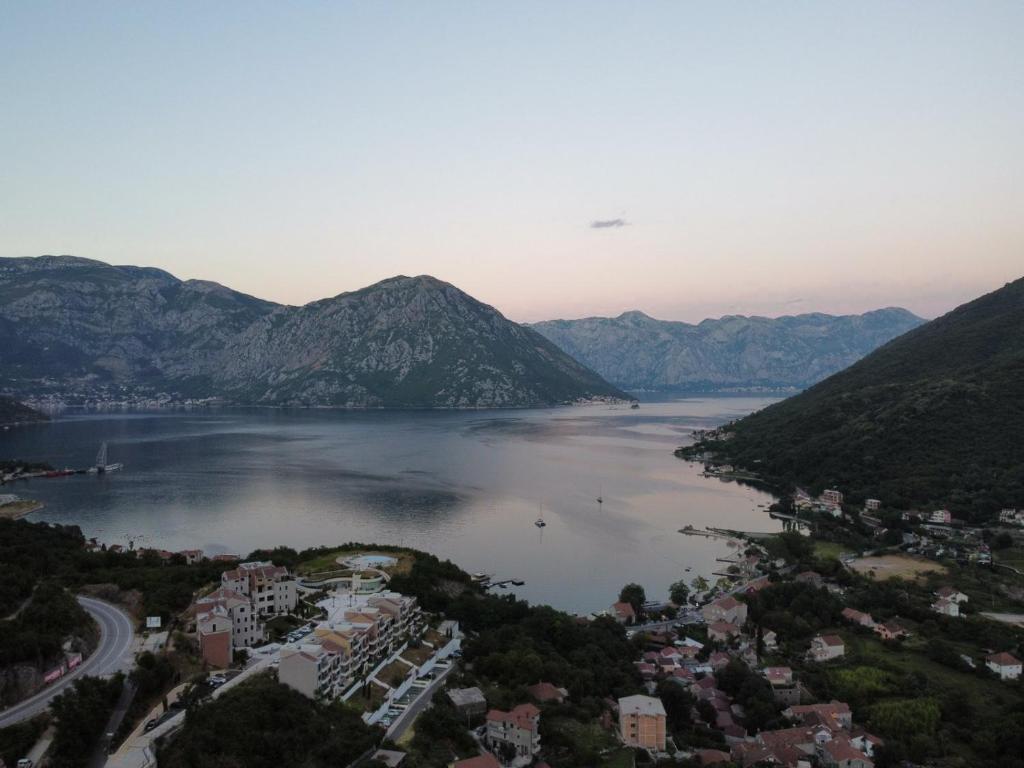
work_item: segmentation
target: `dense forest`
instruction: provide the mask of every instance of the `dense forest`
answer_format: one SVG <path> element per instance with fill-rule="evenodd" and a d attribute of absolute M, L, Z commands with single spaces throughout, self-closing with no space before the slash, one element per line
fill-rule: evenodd
<path fill-rule="evenodd" d="M 725 432 L 678 453 L 689 458 L 709 449 L 723 460 L 753 471 L 785 489 L 804 484 L 815 491 L 834 486 L 842 489 L 853 503 L 868 497 L 879 498 L 886 507 L 901 509 L 949 508 L 956 516 L 975 521 L 987 520 L 1004 507 L 1024 507 L 1024 348 L 1024 279 L 1020 279 L 903 335 L 842 372 L 797 395 L 733 423 Z"/>
<path fill-rule="evenodd" d="M 244 766 L 248 768 L 272 768 L 287 765 L 321 768 L 348 765 L 378 742 L 380 736 L 377 730 L 365 725 L 356 712 L 339 703 L 328 705 L 316 702 L 264 675 L 259 675 L 198 709 L 188 710 L 184 728 L 158 752 L 158 764 L 171 768 L 224 768 L 228 766 Z"/>

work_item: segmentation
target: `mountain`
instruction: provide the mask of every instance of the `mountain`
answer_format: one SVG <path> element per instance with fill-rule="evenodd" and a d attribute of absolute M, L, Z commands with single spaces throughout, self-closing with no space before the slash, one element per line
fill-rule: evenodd
<path fill-rule="evenodd" d="M 904 309 L 889 308 L 852 316 L 809 314 L 776 318 L 733 316 L 705 320 L 698 324 L 657 320 L 635 310 L 613 318 L 545 321 L 531 326 L 572 356 L 624 389 L 655 391 L 722 391 L 740 389 L 781 389 L 804 388 L 853 363 L 882 344 L 924 322 Z"/>
<path fill-rule="evenodd" d="M 858 502 L 867 497 L 879 498 L 886 507 L 900 509 L 947 507 L 959 516 L 982 521 L 1001 508 L 1024 507 L 1024 277 L 901 336 L 845 370 L 803 392 L 736 422 L 728 431 L 695 447 L 710 450 L 786 485 L 806 484 L 817 490 L 834 485 L 845 492 L 848 500 Z"/>
<path fill-rule="evenodd" d="M 8 397 L 0 396 L 0 426 L 42 421 L 47 420 L 48 416 L 13 399 Z"/>
<path fill-rule="evenodd" d="M 112 265 L 69 256 L 0 259 L 0 385 L 19 394 L 53 393 L 82 399 L 162 393 L 194 398 L 220 397 L 234 403 L 358 407 L 513 407 L 550 405 L 594 398 L 625 398 L 624 394 L 534 331 L 515 323 L 451 285 L 431 277 L 396 277 L 363 289 L 297 307 L 273 304 L 206 281 L 182 281 L 159 269 Z"/>

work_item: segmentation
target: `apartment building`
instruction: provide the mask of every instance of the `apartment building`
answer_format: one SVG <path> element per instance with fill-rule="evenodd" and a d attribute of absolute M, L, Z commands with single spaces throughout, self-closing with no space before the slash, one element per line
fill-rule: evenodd
<path fill-rule="evenodd" d="M 345 649 L 328 638 L 314 638 L 295 647 L 282 648 L 278 670 L 278 678 L 280 682 L 293 688 L 311 699 L 322 698 L 333 701 L 349 687 L 352 677 L 351 657 Z"/>
<path fill-rule="evenodd" d="M 196 601 L 196 627 L 202 657 L 212 666 L 222 668 L 230 665 L 235 649 L 251 647 L 264 640 L 263 626 L 247 597 L 233 590 L 222 587 Z"/>
<path fill-rule="evenodd" d="M 392 592 L 386 592 L 371 596 L 356 594 L 335 595 L 319 602 L 318 606 L 326 611 L 327 617 L 306 641 L 295 648 L 282 649 L 278 679 L 308 696 L 320 695 L 328 699 L 334 699 L 367 675 L 379 663 L 395 652 L 409 637 L 418 637 L 423 627 L 423 615 L 415 598 Z"/>
<path fill-rule="evenodd" d="M 666 740 L 666 712 L 659 698 L 640 695 L 636 695 L 618 699 L 620 735 L 625 745 L 661 752 L 665 752 Z"/>
<path fill-rule="evenodd" d="M 222 572 L 222 586 L 244 595 L 250 599 L 258 615 L 273 615 L 291 612 L 297 604 L 298 598 L 296 583 L 285 567 L 262 561 L 240 563 L 237 568 Z"/>

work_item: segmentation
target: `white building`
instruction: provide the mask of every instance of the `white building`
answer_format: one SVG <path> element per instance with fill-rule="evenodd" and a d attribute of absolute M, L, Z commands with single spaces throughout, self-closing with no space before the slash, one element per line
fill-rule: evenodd
<path fill-rule="evenodd" d="M 1007 652 L 1000 652 L 986 657 L 986 666 L 1003 680 L 1016 680 L 1022 675 L 1022 661 Z"/>
<path fill-rule="evenodd" d="M 812 638 L 809 656 L 813 661 L 822 662 L 842 657 L 845 653 L 845 646 L 843 641 L 838 635 L 819 635 Z"/>
<path fill-rule="evenodd" d="M 391 655 L 410 639 L 421 636 L 424 625 L 423 615 L 415 598 L 392 592 L 384 592 L 374 595 L 349 593 L 331 596 L 316 604 L 327 613 L 327 618 L 318 625 L 312 636 L 294 648 L 286 647 L 281 653 L 279 680 L 312 698 L 318 695 L 328 699 L 334 699 L 369 673 L 379 663 Z M 458 635 L 458 627 L 454 625 L 453 636 Z"/>
<path fill-rule="evenodd" d="M 211 665 L 221 668 L 230 666 L 235 649 L 250 647 L 262 642 L 264 634 L 263 625 L 256 614 L 249 599 L 238 592 L 222 587 L 196 601 L 196 628 L 202 656 Z"/>
<path fill-rule="evenodd" d="M 297 604 L 298 598 L 296 583 L 284 566 L 276 566 L 269 562 L 254 561 L 240 564 L 234 569 L 222 572 L 222 586 L 249 597 L 258 615 L 274 615 L 292 612 Z"/>
<path fill-rule="evenodd" d="M 489 711 L 486 716 L 486 730 L 484 738 L 486 745 L 492 749 L 507 745 L 513 749 L 517 759 L 530 759 L 540 751 L 540 735 L 539 730 L 540 710 L 532 704 L 526 703 L 517 706 L 510 711 L 494 710 Z"/>
<path fill-rule="evenodd" d="M 956 601 L 944 598 L 940 598 L 932 603 L 931 608 L 934 612 L 951 617 L 960 617 L 959 605 Z"/>
<path fill-rule="evenodd" d="M 710 624 L 717 621 L 721 621 L 742 626 L 747 621 L 747 606 L 730 595 L 727 595 L 704 606 L 701 610 L 705 621 Z"/>

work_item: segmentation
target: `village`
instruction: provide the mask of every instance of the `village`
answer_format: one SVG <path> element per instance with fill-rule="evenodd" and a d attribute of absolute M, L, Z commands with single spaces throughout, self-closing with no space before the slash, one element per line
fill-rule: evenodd
<path fill-rule="evenodd" d="M 601 768 L 653 765 L 815 768 L 929 765 L 955 701 L 976 716 L 1006 695 L 1018 696 L 1022 681 L 1019 573 L 980 556 L 1018 547 L 1017 513 L 1006 511 L 999 533 L 970 530 L 940 510 L 924 516 L 889 513 L 869 499 L 862 509 L 850 509 L 837 488 L 815 498 L 798 491 L 791 508 L 800 525 L 770 536 L 712 529 L 699 533 L 729 550 L 713 583 L 702 574 L 673 584 L 666 598 L 649 599 L 639 584 L 627 584 L 606 610 L 583 616 L 545 617 L 622 642 L 609 664 L 624 665 L 629 674 L 580 687 L 582 670 L 538 656 L 531 678 L 512 668 L 497 674 L 493 656 L 515 652 L 502 646 L 483 652 L 480 619 L 465 625 L 449 611 L 452 588 L 503 610 L 528 610 L 512 596 L 488 596 L 488 583 L 423 554 L 394 548 L 314 550 L 310 556 L 260 557 L 167 550 L 87 540 L 81 546 L 94 556 L 155 564 L 156 570 L 209 567 L 219 578 L 196 592 L 187 608 L 165 625 L 147 620 L 138 645 L 146 653 L 184 655 L 194 672 L 163 692 L 112 739 L 106 764 L 118 768 L 151 768 L 186 725 L 186 710 L 209 706 L 265 678 L 319 705 L 342 705 L 379 733 L 375 750 L 353 765 L 436 766 L 438 758 L 424 759 L 423 743 L 443 738 L 449 768 L 546 768 L 581 765 L 574 756 L 586 753 Z M 426 581 L 409 575 L 427 561 L 435 562 Z M 505 622 L 495 617 L 486 632 L 501 632 Z M 61 675 L 82 661 L 77 656 L 61 666 Z"/>

